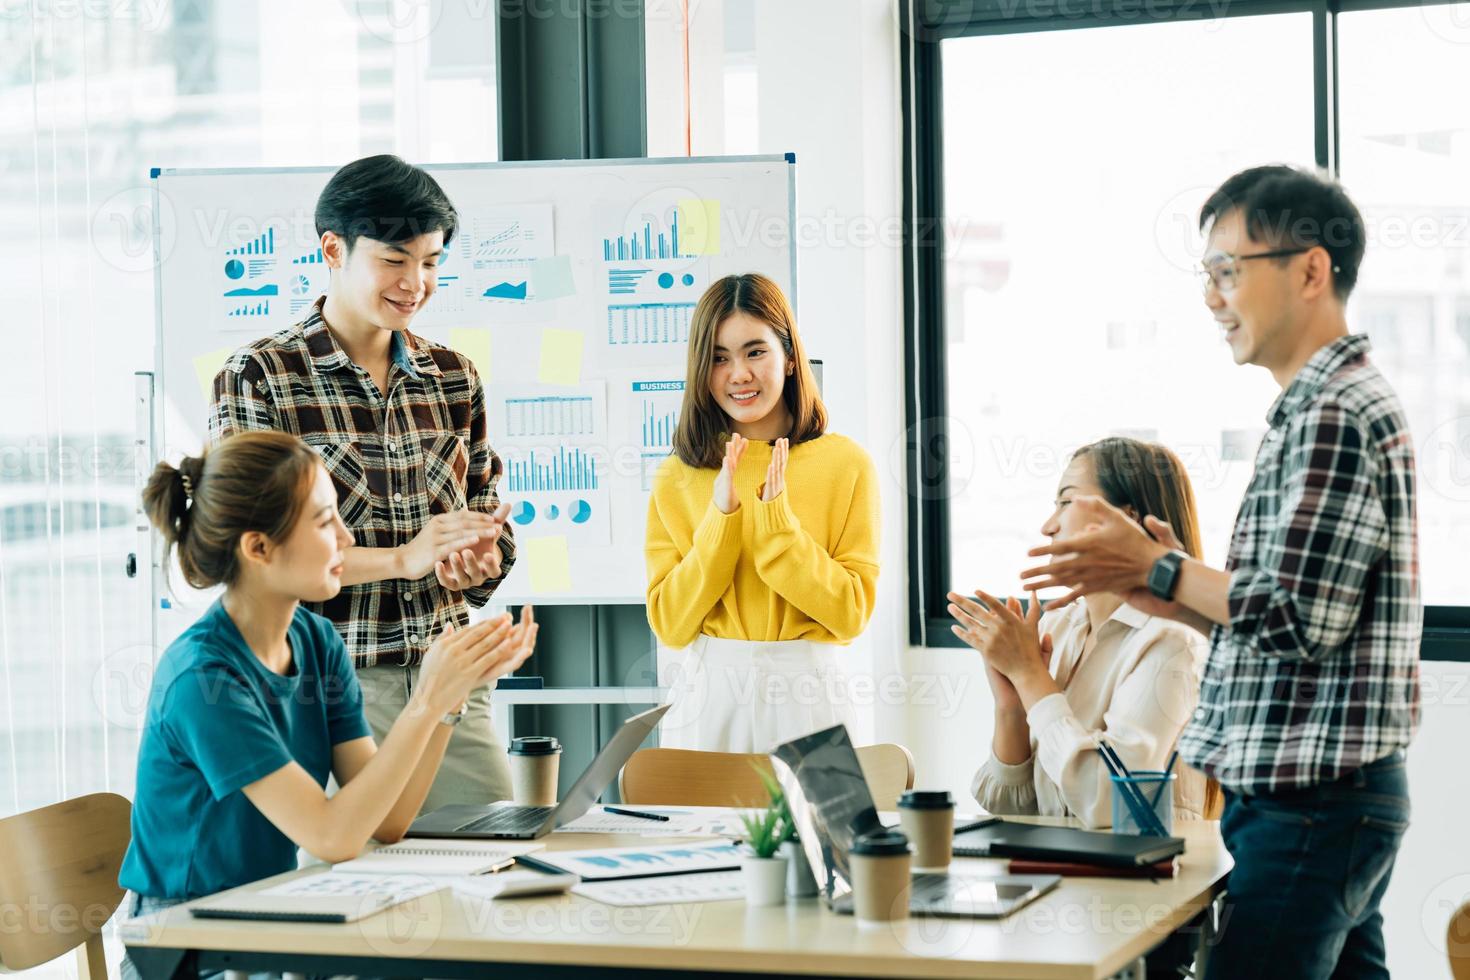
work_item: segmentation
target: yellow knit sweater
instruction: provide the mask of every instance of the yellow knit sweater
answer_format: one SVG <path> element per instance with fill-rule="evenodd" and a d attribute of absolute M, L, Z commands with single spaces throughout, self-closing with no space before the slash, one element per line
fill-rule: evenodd
<path fill-rule="evenodd" d="M 770 503 L 758 500 L 773 450 L 769 443 L 750 441 L 736 472 L 735 486 L 740 505 L 733 514 L 723 515 L 711 500 L 718 469 L 693 469 L 672 455 L 657 473 L 649 506 L 645 551 L 648 571 L 647 614 L 654 633 L 668 646 L 685 647 L 702 633 L 716 638 L 767 641 L 800 639 L 845 644 L 861 633 L 872 615 L 878 574 L 879 506 L 876 470 L 867 453 L 848 437 L 829 433 L 790 448 L 784 492 Z"/>

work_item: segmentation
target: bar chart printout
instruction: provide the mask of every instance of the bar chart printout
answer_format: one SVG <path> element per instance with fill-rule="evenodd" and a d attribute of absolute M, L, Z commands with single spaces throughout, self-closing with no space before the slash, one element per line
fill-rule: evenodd
<path fill-rule="evenodd" d="M 653 477 L 661 463 L 673 451 L 673 441 L 685 387 L 684 380 L 636 380 L 632 382 L 631 393 L 638 410 L 638 437 L 642 472 L 642 487 L 646 491 L 651 489 Z"/>
<path fill-rule="evenodd" d="M 531 449 L 522 457 L 506 462 L 506 491 L 511 494 L 581 490 L 594 491 L 598 489 L 598 477 L 593 457 L 582 449 L 575 447 L 562 447 L 555 451 Z"/>
<path fill-rule="evenodd" d="M 655 259 L 674 259 L 686 257 L 680 252 L 678 209 L 673 207 L 670 211 L 667 230 L 652 218 L 618 236 L 603 239 L 603 261 L 619 261 Z"/>
<path fill-rule="evenodd" d="M 502 498 L 511 503 L 510 519 L 519 537 L 557 535 L 588 544 L 609 544 L 611 532 L 611 497 L 597 459 L 585 449 L 573 446 L 561 446 L 550 449 L 512 447 L 507 450 Z"/>

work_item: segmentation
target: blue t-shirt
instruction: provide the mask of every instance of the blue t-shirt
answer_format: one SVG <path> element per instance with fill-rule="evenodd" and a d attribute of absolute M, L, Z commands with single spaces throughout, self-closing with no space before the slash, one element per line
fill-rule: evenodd
<path fill-rule="evenodd" d="M 363 713 L 361 692 L 342 640 L 329 620 L 298 607 L 288 631 L 293 671 L 284 677 L 269 670 L 250 649 L 219 601 L 168 648 L 153 680 L 139 753 L 131 842 L 119 876 L 120 885 L 147 897 L 191 899 L 296 868 L 297 846 L 246 799 L 242 788 L 296 761 L 324 788 L 330 774 L 333 745 L 371 735 Z"/>

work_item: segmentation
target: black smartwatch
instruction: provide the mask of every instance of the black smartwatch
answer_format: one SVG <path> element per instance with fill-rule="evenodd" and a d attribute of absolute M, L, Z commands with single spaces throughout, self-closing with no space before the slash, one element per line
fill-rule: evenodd
<path fill-rule="evenodd" d="M 1175 549 L 1160 557 L 1152 566 L 1147 581 L 1148 590 L 1155 596 L 1166 601 L 1172 601 L 1177 587 L 1179 575 L 1182 564 L 1189 556 Z"/>

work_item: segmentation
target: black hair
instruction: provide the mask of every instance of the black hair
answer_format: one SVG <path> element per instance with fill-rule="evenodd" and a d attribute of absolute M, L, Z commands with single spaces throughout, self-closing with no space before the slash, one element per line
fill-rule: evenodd
<path fill-rule="evenodd" d="M 318 198 L 314 218 L 318 238 L 329 230 L 343 239 L 349 252 L 359 237 L 390 243 L 400 243 L 436 231 L 443 231 L 445 247 L 454 238 L 458 225 L 458 214 L 449 198 L 430 174 L 395 155 L 383 154 L 362 158 L 346 165 L 333 174 Z"/>
<path fill-rule="evenodd" d="M 1201 231 L 1228 214 L 1237 211 L 1243 216 L 1249 238 L 1275 248 L 1320 246 L 1326 250 L 1333 264 L 1335 293 L 1345 301 L 1355 286 L 1366 246 L 1366 231 L 1360 212 L 1337 181 L 1317 173 L 1284 165 L 1269 165 L 1247 169 L 1229 177 L 1209 198 L 1200 211 L 1199 226 Z"/>
<path fill-rule="evenodd" d="M 157 464 L 142 493 L 143 508 L 164 539 L 166 549 L 177 548 L 180 567 L 188 584 L 197 589 L 236 582 L 240 571 L 236 552 L 242 534 L 257 530 L 278 543 L 288 537 L 308 499 L 321 460 L 313 449 L 294 436 L 271 429 L 235 433 L 197 457 L 184 457 L 177 467 L 161 461 Z"/>

